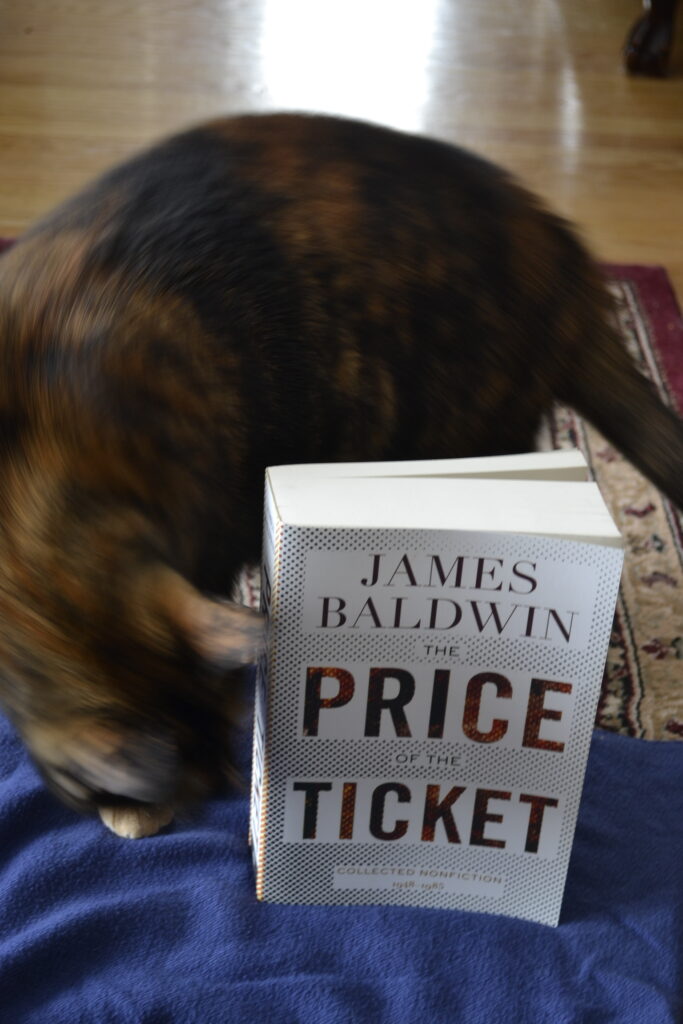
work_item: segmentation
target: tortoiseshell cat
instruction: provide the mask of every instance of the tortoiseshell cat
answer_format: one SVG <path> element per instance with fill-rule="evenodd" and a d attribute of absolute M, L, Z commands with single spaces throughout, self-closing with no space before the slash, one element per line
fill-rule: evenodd
<path fill-rule="evenodd" d="M 495 167 L 451 146 L 341 119 L 271 114 L 218 121 L 169 140 L 114 170 L 25 235 L 0 261 L 0 653 L 2 701 L 51 787 L 78 809 L 96 808 L 118 832 L 135 835 L 154 830 L 174 806 L 207 792 L 222 777 L 232 697 L 228 672 L 252 659 L 260 644 L 260 617 L 214 597 L 226 594 L 243 563 L 259 557 L 264 466 L 290 462 L 468 456 L 531 450 L 540 415 L 556 397 L 576 407 L 678 504 L 683 504 L 683 428 L 629 363 L 610 323 L 610 304 L 594 265 L 569 229 Z"/>

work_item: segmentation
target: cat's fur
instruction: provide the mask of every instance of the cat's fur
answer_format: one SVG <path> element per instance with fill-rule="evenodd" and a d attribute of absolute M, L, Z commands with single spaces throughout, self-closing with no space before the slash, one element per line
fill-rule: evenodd
<path fill-rule="evenodd" d="M 0 683 L 2 700 L 52 787 L 78 807 L 126 808 L 183 801 L 209 789 L 222 775 L 232 688 L 224 673 L 253 658 L 260 639 L 261 620 L 236 606 L 218 603 L 242 565 L 259 557 L 264 466 L 290 462 L 468 456 L 531 450 L 541 414 L 555 397 L 573 405 L 676 501 L 683 505 L 683 428 L 629 363 L 612 326 L 609 301 L 596 268 L 570 230 L 498 169 L 449 145 L 342 120 L 291 114 L 225 119 L 177 136 L 114 170 L 33 229 L 0 260 Z"/>

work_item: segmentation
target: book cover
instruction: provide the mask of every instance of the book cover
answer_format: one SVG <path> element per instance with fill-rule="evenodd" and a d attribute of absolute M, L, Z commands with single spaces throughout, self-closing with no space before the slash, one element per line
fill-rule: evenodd
<path fill-rule="evenodd" d="M 623 553 L 612 537 L 599 544 L 533 534 L 447 529 L 343 526 L 302 525 L 288 521 L 278 503 L 277 473 L 269 475 L 266 491 L 262 601 L 269 618 L 269 641 L 257 677 L 250 832 L 259 898 L 275 902 L 398 904 L 500 913 L 554 925 L 558 920 L 621 570 Z M 363 485 L 350 498 L 362 502 Z"/>

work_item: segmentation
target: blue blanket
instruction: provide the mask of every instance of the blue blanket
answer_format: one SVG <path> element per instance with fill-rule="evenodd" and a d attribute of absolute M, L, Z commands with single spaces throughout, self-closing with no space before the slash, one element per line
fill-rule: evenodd
<path fill-rule="evenodd" d="M 115 838 L 95 820 L 82 820 L 57 804 L 44 789 L 8 724 L 0 719 L 0 1020 L 13 1024 L 203 1024 L 262 1021 L 272 1024 L 350 1024 L 354 1022 L 504 1024 L 663 1024 L 679 1020 L 683 1001 L 683 743 L 648 743 L 596 732 L 561 921 L 558 929 L 488 915 L 389 907 L 334 908 L 263 905 L 256 903 L 247 843 L 247 798 L 242 794 L 208 803 L 198 814 L 155 839 L 133 842 Z"/>

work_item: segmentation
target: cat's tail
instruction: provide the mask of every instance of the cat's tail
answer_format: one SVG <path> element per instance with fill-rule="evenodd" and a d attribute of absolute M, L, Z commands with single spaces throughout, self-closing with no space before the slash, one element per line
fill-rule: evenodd
<path fill-rule="evenodd" d="M 640 373 L 632 362 L 616 329 L 604 322 L 588 334 L 591 350 L 586 352 L 586 373 L 580 364 L 565 369 L 558 396 L 588 420 L 646 476 L 679 507 L 683 510 L 683 420 L 662 402 L 653 384 Z"/>

